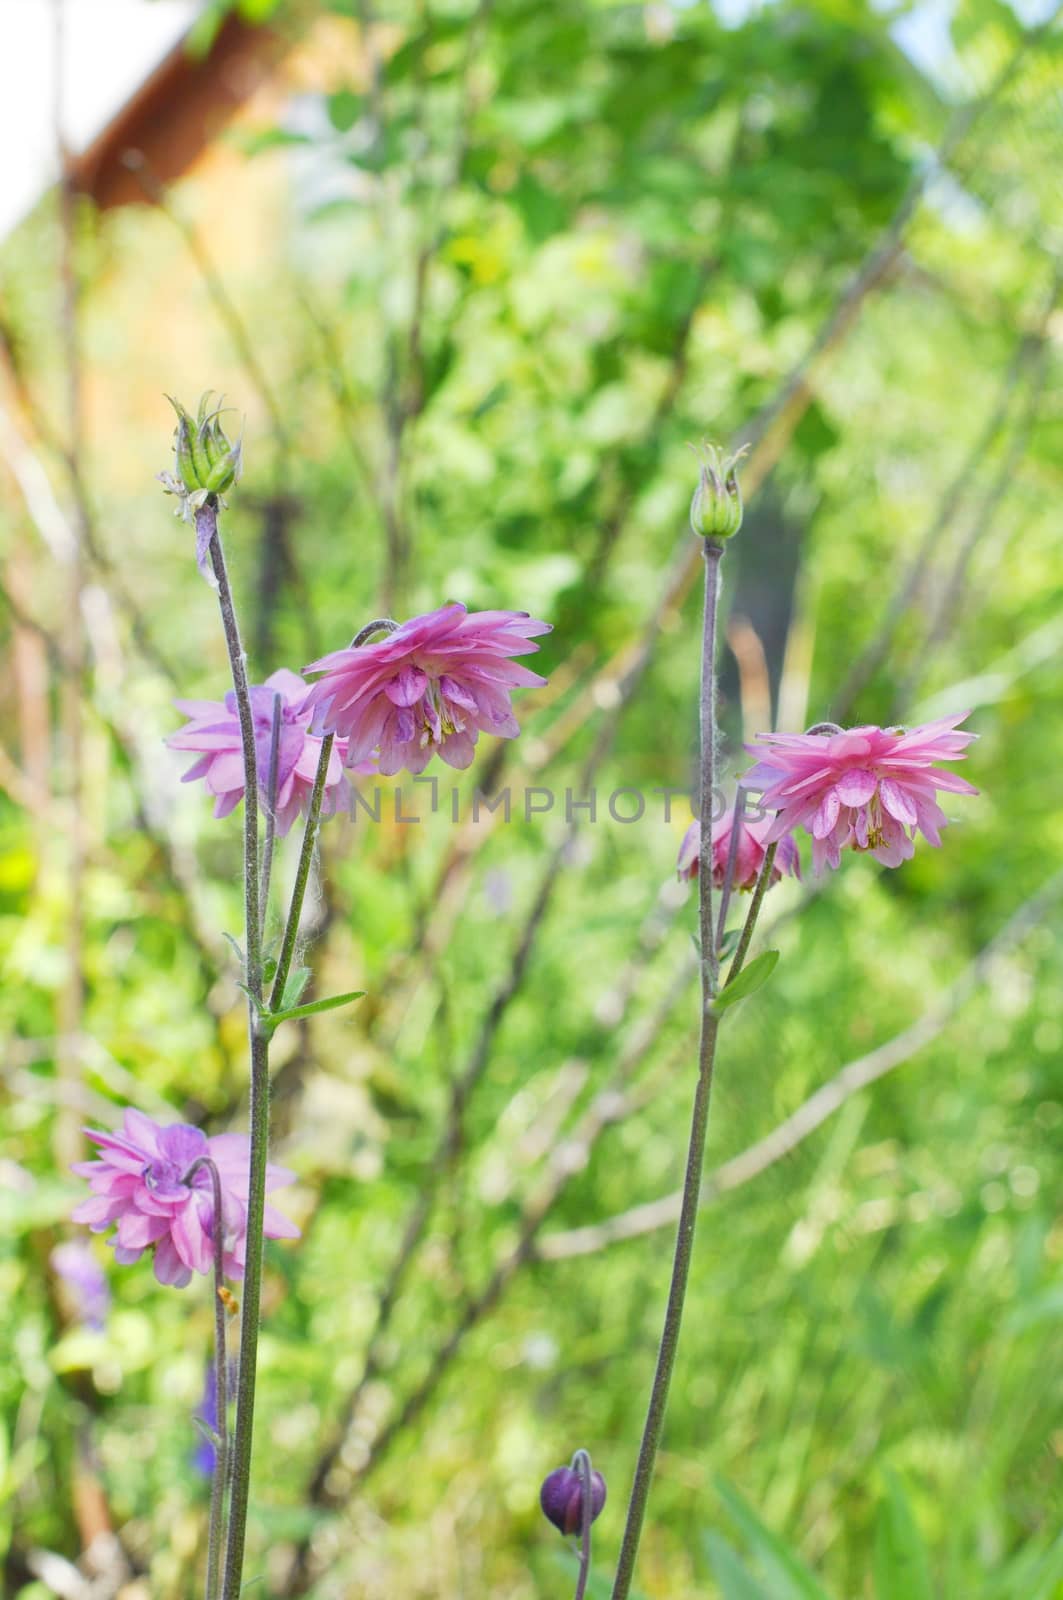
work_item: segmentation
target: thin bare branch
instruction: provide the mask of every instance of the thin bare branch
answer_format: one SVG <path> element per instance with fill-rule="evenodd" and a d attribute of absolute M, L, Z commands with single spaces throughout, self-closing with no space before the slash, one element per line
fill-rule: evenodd
<path fill-rule="evenodd" d="M 1022 941 L 1063 894 L 1063 873 L 1057 873 L 1041 890 L 1025 902 L 952 984 L 945 989 L 914 1023 L 872 1051 L 848 1063 L 771 1132 L 707 1176 L 702 1189 L 701 1206 L 711 1205 L 726 1193 L 747 1184 L 788 1156 L 851 1098 L 908 1061 L 941 1034 L 970 997 L 989 978 L 994 962 Z M 676 1192 L 591 1226 L 543 1237 L 536 1252 L 540 1260 L 558 1260 L 597 1252 L 618 1241 L 638 1237 L 675 1224 L 682 1197 Z"/>
<path fill-rule="evenodd" d="M 887 658 L 898 628 L 926 582 L 932 557 L 972 492 L 980 468 L 1007 421 L 1017 391 L 1035 363 L 1044 366 L 1044 346 L 1048 323 L 1060 295 L 1060 276 L 1057 272 L 1033 327 L 1022 332 L 1000 383 L 996 399 L 982 430 L 955 475 L 946 486 L 916 548 L 894 591 L 877 632 L 853 665 L 831 709 L 835 720 L 845 723 L 857 699 Z M 974 530 L 984 521 L 984 512 L 974 523 Z"/>

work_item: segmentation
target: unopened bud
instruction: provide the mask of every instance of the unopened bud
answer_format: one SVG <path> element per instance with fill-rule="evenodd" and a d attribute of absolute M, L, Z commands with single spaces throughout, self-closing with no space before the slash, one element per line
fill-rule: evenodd
<path fill-rule="evenodd" d="M 222 494 L 238 481 L 241 468 L 241 441 L 233 443 L 227 436 L 220 422 L 222 407 L 213 405 L 214 391 L 207 391 L 201 398 L 195 419 L 178 400 L 169 397 L 178 418 L 174 436 L 175 473 L 159 475 L 167 491 L 182 498 L 181 510 L 186 516 L 200 506 L 207 496 Z"/>
<path fill-rule="evenodd" d="M 540 1502 L 543 1513 L 560 1532 L 567 1535 L 579 1533 L 582 1523 L 583 1501 L 583 1487 L 580 1472 L 571 1466 L 562 1466 L 550 1473 L 541 1485 Z M 590 1475 L 591 1487 L 591 1522 L 599 1516 L 605 1504 L 607 1495 L 605 1480 L 599 1472 L 593 1470 Z"/>
<path fill-rule="evenodd" d="M 728 457 L 716 446 L 706 443 L 700 449 L 701 468 L 699 481 L 691 503 L 690 520 L 693 533 L 706 539 L 725 540 L 732 538 L 740 529 L 743 518 L 743 502 L 736 469 L 739 462 L 746 453 L 746 447 Z"/>

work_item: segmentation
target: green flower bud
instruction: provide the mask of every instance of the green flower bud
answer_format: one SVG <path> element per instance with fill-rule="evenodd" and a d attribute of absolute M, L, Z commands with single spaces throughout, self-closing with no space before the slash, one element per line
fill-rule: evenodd
<path fill-rule="evenodd" d="M 743 518 L 743 502 L 736 469 L 748 447 L 744 447 L 733 455 L 727 457 L 719 447 L 706 443 L 700 448 L 701 466 L 700 478 L 691 503 L 690 520 L 692 529 L 697 536 L 720 541 L 730 539 L 739 531 Z"/>
<path fill-rule="evenodd" d="M 196 419 L 176 400 L 168 396 L 178 417 L 174 437 L 175 475 L 161 475 L 167 491 L 200 502 L 207 495 L 221 495 L 238 480 L 241 468 L 241 442 L 231 443 L 220 423 L 221 405 L 213 406 L 214 391 L 206 391 L 201 398 Z"/>

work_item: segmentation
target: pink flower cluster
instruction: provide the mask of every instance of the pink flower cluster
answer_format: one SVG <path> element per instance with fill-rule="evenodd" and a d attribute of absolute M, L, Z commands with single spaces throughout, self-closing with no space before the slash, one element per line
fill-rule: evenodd
<path fill-rule="evenodd" d="M 736 850 L 732 887 L 739 890 L 750 890 L 755 886 L 763 864 L 771 822 L 770 818 L 754 819 L 743 816 L 739 823 L 739 838 Z M 730 806 L 725 814 L 712 824 L 712 881 L 716 888 L 723 888 L 734 825 L 734 810 Z M 696 818 L 686 831 L 680 848 L 677 869 L 680 879 L 691 880 L 698 876 L 700 864 L 701 824 Z M 779 882 L 784 874 L 800 878 L 800 864 L 796 843 L 788 833 L 780 838 L 772 868 L 769 887 Z"/>
<path fill-rule="evenodd" d="M 269 773 L 275 698 L 279 696 L 281 714 L 277 760 L 276 829 L 283 836 L 310 801 L 323 740 L 309 731 L 311 711 L 305 706 L 307 687 L 300 675 L 283 669 L 272 674 L 264 684 L 249 688 L 255 730 L 256 764 L 260 793 L 266 794 Z M 222 701 L 177 701 L 177 707 L 191 720 L 167 741 L 171 749 L 199 752 L 201 756 L 184 775 L 183 782 L 204 779 L 207 790 L 215 796 L 214 817 L 225 817 L 243 800 L 245 784 L 241 733 L 235 695 L 231 690 Z M 343 772 L 347 744 L 341 738 L 332 748 L 321 808 L 325 816 L 342 807 L 347 797 L 347 781 Z"/>
<path fill-rule="evenodd" d="M 242 1279 L 246 1253 L 246 1203 L 249 1173 L 249 1141 L 246 1135 L 227 1133 L 208 1138 L 199 1128 L 183 1124 L 161 1125 L 136 1110 L 126 1108 L 122 1134 L 85 1130 L 102 1152 L 99 1159 L 76 1164 L 71 1170 L 88 1179 L 93 1194 L 73 1211 L 72 1219 L 99 1233 L 116 1224 L 118 1229 L 111 1242 L 122 1265 L 137 1261 L 145 1249 L 154 1249 L 154 1273 L 160 1283 L 184 1287 L 194 1272 L 207 1273 L 213 1269 L 214 1190 L 208 1168 L 195 1162 L 207 1157 L 216 1165 L 220 1180 L 224 1226 L 224 1270 L 232 1279 Z M 264 1234 L 270 1238 L 298 1238 L 299 1229 L 269 1204 L 265 1209 Z M 266 1191 L 288 1185 L 295 1175 L 272 1164 L 267 1168 Z"/>
<path fill-rule="evenodd" d="M 315 732 L 333 732 L 346 741 L 348 766 L 379 752 L 379 772 L 387 777 L 404 770 L 419 775 L 435 753 L 454 769 L 471 765 L 479 732 L 510 739 L 520 734 L 509 699 L 514 688 L 543 685 L 547 680 L 509 658 L 539 650 L 530 640 L 551 630 L 550 625 L 517 611 L 468 612 L 462 604 L 451 604 L 404 623 L 386 637 L 366 646 L 335 651 L 305 669 L 324 674 L 308 693 L 305 704 L 313 710 Z"/>
<path fill-rule="evenodd" d="M 310 689 L 299 675 L 283 669 L 250 690 L 260 791 L 264 792 L 269 771 L 275 696 L 281 699 L 276 808 L 278 833 L 284 834 L 309 804 L 324 735 L 335 736 L 321 808 L 325 816 L 342 807 L 348 793 L 343 768 L 392 776 L 403 770 L 419 775 L 436 752 L 448 765 L 462 770 L 471 764 L 480 731 L 509 739 L 520 734 L 509 697 L 515 688 L 545 685 L 545 679 L 510 658 L 539 650 L 531 639 L 550 630 L 550 624 L 513 611 L 468 612 L 462 604 L 452 604 L 399 625 L 383 640 L 330 653 L 305 670 L 323 674 Z M 202 778 L 215 799 L 214 817 L 226 817 L 244 797 L 243 754 L 235 695 L 230 691 L 223 701 L 177 701 L 189 722 L 166 742 L 171 748 L 197 752 L 200 757 L 183 777 L 186 782 Z"/>
<path fill-rule="evenodd" d="M 764 836 L 764 843 L 783 838 L 792 829 L 803 828 L 811 835 L 814 869 L 838 868 L 843 848 L 869 852 L 884 865 L 894 867 L 913 855 L 916 833 L 922 833 L 932 846 L 940 845 L 940 829 L 948 820 L 936 800 L 936 791 L 977 795 L 978 791 L 966 780 L 937 766 L 937 762 L 959 760 L 976 735 L 955 731 L 969 712 L 906 730 L 869 726 L 801 735 L 763 734 L 747 749 L 763 758 L 740 780 L 745 787 L 760 791 L 760 805 L 777 814 Z"/>

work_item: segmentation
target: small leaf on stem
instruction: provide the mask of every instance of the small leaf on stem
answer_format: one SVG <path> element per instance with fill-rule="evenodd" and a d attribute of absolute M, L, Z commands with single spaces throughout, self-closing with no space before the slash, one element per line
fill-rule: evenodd
<path fill-rule="evenodd" d="M 289 974 L 281 1001 L 280 1010 L 286 1010 L 298 1005 L 302 995 L 312 975 L 310 967 L 298 967 Z"/>
<path fill-rule="evenodd" d="M 263 1013 L 263 1021 L 274 1027 L 282 1021 L 293 1020 L 343 1006 L 364 997 L 365 991 L 353 991 L 342 995 L 325 998 L 297 1006 L 269 1013 Z"/>
<path fill-rule="evenodd" d="M 740 971 L 738 975 L 724 987 L 714 1000 L 711 1009 L 718 1014 L 759 989 L 768 981 L 779 960 L 779 952 L 775 950 L 766 950 Z"/>

